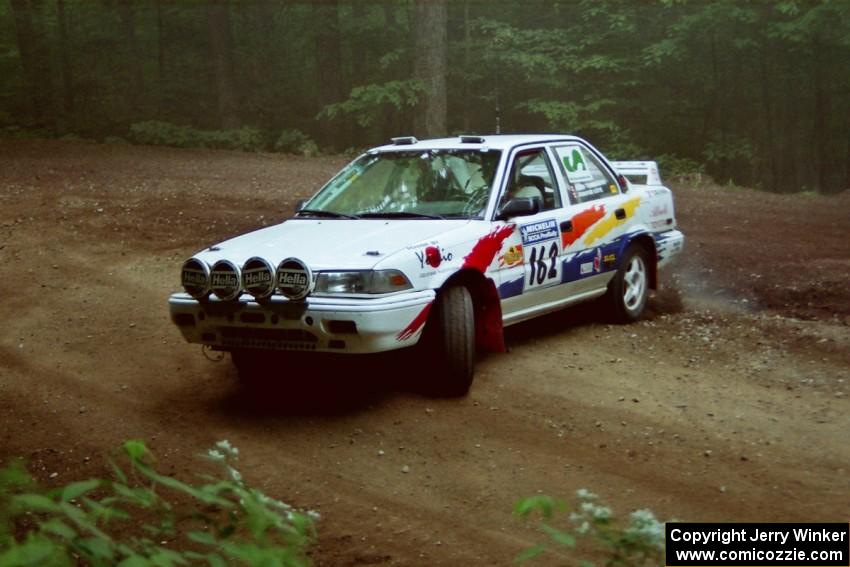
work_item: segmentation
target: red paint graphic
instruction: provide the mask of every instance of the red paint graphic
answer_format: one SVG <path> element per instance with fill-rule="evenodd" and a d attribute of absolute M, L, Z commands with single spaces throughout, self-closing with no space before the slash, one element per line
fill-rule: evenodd
<path fill-rule="evenodd" d="M 571 245 L 584 235 L 585 232 L 594 224 L 605 216 L 605 209 L 604 205 L 596 205 L 579 213 L 572 217 L 573 230 L 569 232 L 561 232 L 562 243 L 562 247 L 565 248 Z"/>
<path fill-rule="evenodd" d="M 508 225 L 495 229 L 478 241 L 467 256 L 465 256 L 462 269 L 467 268 L 475 269 L 483 273 L 489 266 L 500 249 L 503 242 L 506 238 L 512 234 L 515 229 L 515 225 Z"/>
<path fill-rule="evenodd" d="M 427 321 L 428 315 L 433 304 L 433 302 L 427 304 L 419 314 L 412 320 L 410 324 L 397 335 L 397 341 L 401 341 L 406 340 L 412 337 L 425 323 Z"/>
<path fill-rule="evenodd" d="M 428 246 L 425 250 L 425 261 L 430 267 L 436 268 L 440 265 L 442 260 L 441 255 L 439 248 L 432 246 Z"/>

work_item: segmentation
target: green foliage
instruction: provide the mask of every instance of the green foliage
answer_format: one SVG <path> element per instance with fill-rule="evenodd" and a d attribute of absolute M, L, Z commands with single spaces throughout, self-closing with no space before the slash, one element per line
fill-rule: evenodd
<path fill-rule="evenodd" d="M 316 143 L 308 136 L 301 131 L 296 129 L 283 130 L 277 140 L 274 146 L 275 151 L 284 153 L 288 153 L 309 156 L 313 156 L 319 154 L 319 149 Z"/>
<path fill-rule="evenodd" d="M 189 126 L 181 126 L 159 121 L 147 121 L 133 124 L 130 129 L 130 139 L 134 142 L 140 144 L 169 146 L 176 147 L 195 147 L 238 150 L 247 151 L 260 151 L 266 146 L 262 134 L 258 129 L 247 127 L 231 130 L 199 130 Z"/>
<path fill-rule="evenodd" d="M 40 490 L 20 461 L 14 461 L 0 471 L 0 567 L 74 566 L 82 563 L 96 567 L 168 567 L 181 565 L 234 565 L 295 567 L 308 565 L 307 549 L 315 538 L 314 522 L 318 515 L 312 512 L 303 513 L 246 485 L 234 464 L 238 457 L 238 450 L 225 441 L 217 443 L 205 456 L 222 472 L 218 477 L 206 476 L 203 484 L 189 484 L 156 471 L 151 453 L 143 442 L 131 439 L 122 445 L 129 467 L 129 473 L 113 463 L 115 478 L 111 480 L 92 479 L 74 482 L 56 490 Z"/>
<path fill-rule="evenodd" d="M 686 158 L 682 158 L 669 154 L 662 154 L 654 158 L 658 164 L 661 174 L 666 177 L 671 177 L 695 174 L 696 173 L 704 173 L 705 169 L 703 165 L 693 160 Z"/>
<path fill-rule="evenodd" d="M 370 126 L 388 110 L 401 110 L 414 107 L 419 101 L 419 96 L 423 88 L 420 82 L 415 80 L 394 80 L 379 84 L 371 84 L 355 87 L 346 100 L 327 106 L 319 113 L 318 118 L 332 120 L 339 117 L 344 117 L 354 121 L 362 127 Z"/>
<path fill-rule="evenodd" d="M 850 2 L 822 0 L 777 0 L 773 2 L 662 0 L 592 0 L 516 2 L 447 2 L 446 83 L 447 132 L 492 133 L 498 123 L 504 133 L 561 131 L 585 136 L 608 155 L 630 159 L 667 155 L 701 164 L 712 176 L 783 193 L 813 187 L 824 193 L 842 191 L 850 184 L 846 123 L 850 105 Z M 266 149 L 304 154 L 372 145 L 399 134 L 414 134 L 428 82 L 417 82 L 415 72 L 424 54 L 414 49 L 418 22 L 413 2 L 224 2 L 225 26 L 210 25 L 210 0 L 186 2 L 101 2 L 66 0 L 59 2 L 0 2 L 0 135 L 54 137 L 71 133 L 92 140 L 118 135 L 139 143 L 255 150 Z M 228 81 L 217 80 L 220 69 L 233 69 Z M 64 5 L 65 27 L 58 14 Z"/>
<path fill-rule="evenodd" d="M 577 491 L 574 511 L 569 514 L 567 527 L 558 528 L 549 521 L 554 519 L 555 512 L 566 508 L 565 504 L 547 496 L 539 495 L 522 500 L 515 506 L 515 514 L 526 519 L 539 511 L 545 521 L 539 524 L 540 531 L 548 537 L 548 542 L 536 544 L 524 550 L 515 557 L 514 562 L 522 563 L 548 552 L 554 553 L 565 559 L 565 564 L 575 564 L 580 549 L 582 557 L 604 557 L 604 565 L 611 567 L 628 567 L 653 566 L 663 564 L 665 553 L 665 537 L 664 524 L 658 521 L 650 510 L 638 510 L 631 513 L 625 526 L 617 521 L 610 508 L 597 503 L 598 496 L 584 489 Z M 584 560 L 579 565 L 593 566 L 590 561 Z"/>

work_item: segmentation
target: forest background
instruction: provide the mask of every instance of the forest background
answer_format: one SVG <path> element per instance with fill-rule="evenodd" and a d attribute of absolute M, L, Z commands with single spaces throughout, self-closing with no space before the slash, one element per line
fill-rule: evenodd
<path fill-rule="evenodd" d="M 215 0 L 0 0 L 0 136 L 75 137 L 115 143 L 125 142 L 314 154 L 353 151 L 402 135 L 425 137 L 470 133 L 564 132 L 582 135 L 616 159 L 659 159 L 665 172 L 704 171 L 719 180 L 776 192 L 815 191 L 830 194 L 850 188 L 850 0 L 788 1 L 586 0 L 558 1 L 455 1 L 313 2 Z"/>

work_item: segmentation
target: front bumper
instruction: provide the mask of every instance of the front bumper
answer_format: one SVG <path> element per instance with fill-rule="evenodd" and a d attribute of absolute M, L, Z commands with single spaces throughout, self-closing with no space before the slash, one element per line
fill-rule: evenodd
<path fill-rule="evenodd" d="M 208 345 L 216 349 L 231 350 L 244 348 L 355 353 L 372 353 L 392 350 L 417 344 L 435 294 L 433 289 L 374 298 L 309 297 L 299 302 L 276 295 L 259 303 L 247 295 L 233 301 L 221 301 L 213 297 L 200 301 L 184 293 L 173 294 L 169 299 L 171 318 L 188 342 Z"/>

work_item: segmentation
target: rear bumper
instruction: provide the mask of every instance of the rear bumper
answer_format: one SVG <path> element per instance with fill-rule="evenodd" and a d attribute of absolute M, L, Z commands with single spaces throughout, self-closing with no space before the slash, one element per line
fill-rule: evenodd
<path fill-rule="evenodd" d="M 677 256 L 682 252 L 684 245 L 685 237 L 680 231 L 675 229 L 661 233 L 656 233 L 654 237 L 656 245 L 658 264 L 659 268 L 663 267 L 673 260 Z"/>
<path fill-rule="evenodd" d="M 384 297 L 364 299 L 345 298 L 309 297 L 303 301 L 292 301 L 277 295 L 260 303 L 246 296 L 234 301 L 220 301 L 213 297 L 200 301 L 184 293 L 173 294 L 169 299 L 171 318 L 188 342 L 202 344 L 223 350 L 247 348 L 353 353 L 372 353 L 392 350 L 417 344 L 435 296 L 433 289 Z"/>

